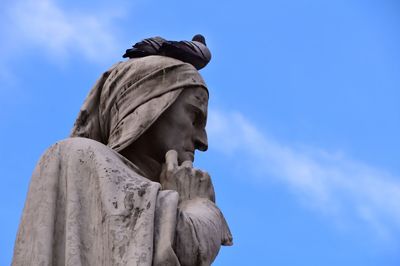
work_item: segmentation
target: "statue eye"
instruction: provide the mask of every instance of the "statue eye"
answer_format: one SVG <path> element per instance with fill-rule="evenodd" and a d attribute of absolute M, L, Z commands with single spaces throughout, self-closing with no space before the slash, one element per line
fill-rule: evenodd
<path fill-rule="evenodd" d="M 192 113 L 192 125 L 194 126 L 198 126 L 201 122 L 201 114 L 199 110 L 195 109 L 194 109 Z"/>
<path fill-rule="evenodd" d="M 201 109 L 195 106 L 191 105 L 188 110 L 192 124 L 192 126 L 197 127 L 205 126 L 205 117 Z"/>
<path fill-rule="evenodd" d="M 193 112 L 192 125 L 195 126 L 198 124 L 198 120 L 200 120 L 198 118 L 199 116 L 197 112 L 195 111 Z"/>

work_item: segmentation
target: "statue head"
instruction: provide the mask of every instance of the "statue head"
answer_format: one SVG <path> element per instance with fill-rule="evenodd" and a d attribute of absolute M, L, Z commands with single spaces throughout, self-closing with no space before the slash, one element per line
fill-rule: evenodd
<path fill-rule="evenodd" d="M 178 152 L 178 161 L 193 160 L 195 149 L 203 151 L 207 149 L 207 136 L 205 130 L 207 116 L 208 90 L 202 78 L 198 72 L 192 65 L 173 58 L 162 56 L 147 56 L 141 58 L 137 58 L 116 64 L 99 79 L 89 94 L 82 107 L 74 126 L 71 136 L 90 138 L 99 141 L 120 153 L 136 164 L 140 164 L 137 158 L 145 156 L 150 160 L 159 164 L 163 163 L 165 153 L 172 148 Z"/>
<path fill-rule="evenodd" d="M 166 110 L 159 117 L 149 129 L 145 132 L 129 147 L 123 151 L 124 155 L 129 158 L 131 153 L 138 153 L 146 155 L 160 163 L 163 163 L 166 152 L 170 150 L 177 150 L 178 158 L 178 162 L 182 162 L 187 160 L 194 161 L 195 150 L 206 151 L 208 147 L 207 134 L 205 128 L 207 119 L 208 93 L 203 87 L 200 86 L 184 89 L 173 104 Z"/>

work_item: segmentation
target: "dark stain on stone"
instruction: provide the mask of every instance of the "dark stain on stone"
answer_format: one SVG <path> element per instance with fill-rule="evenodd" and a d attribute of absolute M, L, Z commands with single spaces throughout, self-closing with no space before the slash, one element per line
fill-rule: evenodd
<path fill-rule="evenodd" d="M 119 247 L 119 254 L 121 258 L 122 258 L 125 253 L 125 246 L 123 245 Z"/>
<path fill-rule="evenodd" d="M 141 198 L 146 192 L 146 190 L 149 185 L 149 183 L 145 183 L 141 185 L 138 191 L 138 194 Z"/>
<path fill-rule="evenodd" d="M 127 210 L 132 210 L 134 206 L 134 194 L 133 192 L 130 192 L 126 193 L 126 195 L 124 199 L 124 205 Z"/>
<path fill-rule="evenodd" d="M 141 187 L 140 189 L 139 187 L 138 194 L 141 198 L 145 193 L 146 193 L 145 188 Z"/>
<path fill-rule="evenodd" d="M 141 209 L 137 207 L 134 210 L 134 212 L 132 216 L 131 215 L 131 219 L 129 227 L 132 229 L 134 229 L 138 218 L 140 217 L 142 212 L 143 212 L 144 209 Z"/>

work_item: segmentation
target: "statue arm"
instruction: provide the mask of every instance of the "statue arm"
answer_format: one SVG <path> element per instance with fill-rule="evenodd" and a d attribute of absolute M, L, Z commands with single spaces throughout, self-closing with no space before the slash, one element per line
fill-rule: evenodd
<path fill-rule="evenodd" d="M 154 240 L 154 247 L 153 266 L 163 265 L 174 266 L 181 266 L 173 248 L 173 245 L 175 237 L 176 220 L 177 214 L 178 202 L 179 196 L 177 192 L 172 190 L 163 190 L 158 193 L 156 204 L 155 213 Z"/>

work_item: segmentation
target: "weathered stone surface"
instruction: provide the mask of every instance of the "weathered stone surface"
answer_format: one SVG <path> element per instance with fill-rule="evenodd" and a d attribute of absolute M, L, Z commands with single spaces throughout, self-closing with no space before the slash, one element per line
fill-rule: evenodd
<path fill-rule="evenodd" d="M 224 217 L 215 203 L 214 189 L 209 174 L 192 166 L 196 149 L 206 151 L 208 146 L 205 128 L 207 117 L 208 91 L 203 79 L 192 65 L 173 58 L 162 56 L 148 56 L 119 63 L 103 74 L 89 94 L 81 109 L 70 138 L 57 143 L 47 150 L 34 170 L 14 250 L 13 265 L 210 265 L 215 258 L 221 245 L 232 245 L 232 237 Z"/>

